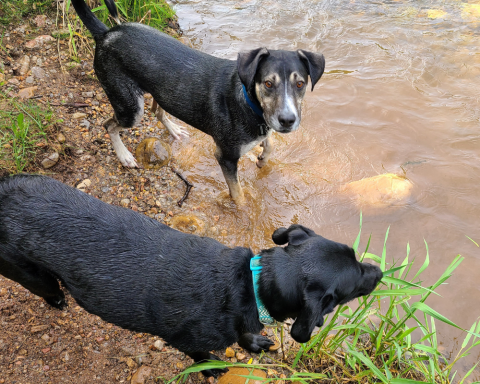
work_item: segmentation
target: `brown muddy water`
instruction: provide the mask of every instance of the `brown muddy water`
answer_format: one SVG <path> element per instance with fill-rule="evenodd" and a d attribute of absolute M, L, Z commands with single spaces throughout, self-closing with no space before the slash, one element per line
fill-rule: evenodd
<path fill-rule="evenodd" d="M 307 91 L 300 130 L 287 135 L 274 134 L 274 151 L 269 165 L 259 170 L 254 161 L 259 148 L 241 158 L 240 176 L 247 193 L 248 205 L 238 210 L 221 197 L 226 185 L 214 155 L 214 146 L 211 138 L 193 129 L 189 139 L 174 143 L 173 151 L 182 171 L 196 185 L 188 202 L 208 216 L 206 234 L 230 245 L 249 246 L 255 250 L 272 246 L 271 234 L 277 227 L 300 223 L 333 240 L 352 244 L 359 230 L 359 214 L 363 212 L 363 237 L 359 249 L 365 248 L 370 232 L 372 236 L 370 252 L 381 254 L 385 232 L 391 225 L 387 248 L 388 261 L 404 259 L 408 242 L 420 265 L 426 254 L 424 240 L 429 244 L 431 262 L 424 284 L 433 283 L 458 253 L 466 258 L 447 284 L 439 289 L 440 297 L 430 297 L 427 303 L 464 328 L 468 328 L 480 315 L 480 250 L 467 236 L 480 243 L 480 49 L 480 3 L 456 1 L 345 1 L 285 0 L 209 1 L 183 0 L 174 4 L 181 27 L 197 49 L 224 58 L 235 59 L 238 51 L 265 46 L 272 49 L 303 49 L 322 52 L 326 59 L 326 71 L 313 92 Z M 346 183 L 388 172 L 404 175 L 414 184 L 409 198 L 392 205 L 371 207 L 358 205 L 353 198 L 340 191 Z M 438 334 L 446 357 L 454 356 L 465 336 L 460 331 L 438 324 Z M 460 369 L 471 368 L 480 358 L 478 349 Z"/>

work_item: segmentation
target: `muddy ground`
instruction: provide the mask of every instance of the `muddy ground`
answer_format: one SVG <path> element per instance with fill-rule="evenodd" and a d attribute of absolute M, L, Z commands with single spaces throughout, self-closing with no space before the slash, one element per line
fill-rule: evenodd
<path fill-rule="evenodd" d="M 167 224 L 176 223 L 177 228 L 194 234 L 198 228 L 186 219 L 174 220 L 178 217 L 203 216 L 195 207 L 185 203 L 181 208 L 176 203 L 185 193 L 185 184 L 170 168 L 176 164 L 174 157 L 168 166 L 153 170 L 130 170 L 122 167 L 115 155 L 102 124 L 103 120 L 112 115 L 112 109 L 94 74 L 92 52 L 88 47 L 88 41 L 77 40 L 80 62 L 71 61 L 71 48 L 65 35 L 35 45 L 38 36 L 58 36 L 54 31 L 58 29 L 54 14 L 40 17 L 24 19 L 20 25 L 0 26 L 3 48 L 0 52 L 0 61 L 4 68 L 4 84 L 0 90 L 10 97 L 19 98 L 24 95 L 44 107 L 50 105 L 54 112 L 53 123 L 49 126 L 47 139 L 39 144 L 37 158 L 26 171 L 45 174 L 72 186 L 82 187 L 86 192 L 111 204 L 121 205 L 140 212 Z M 68 307 L 62 311 L 51 308 L 43 300 L 12 281 L 0 276 L 0 383 L 30 384 L 45 383 L 154 383 L 170 379 L 192 364 L 192 360 L 179 351 L 166 345 L 158 338 L 149 334 L 137 334 L 120 328 L 86 312 L 67 294 Z M 152 99 L 147 99 L 145 117 L 139 127 L 123 134 L 123 140 L 132 153 L 143 138 L 154 136 L 168 143 L 173 140 L 147 109 Z M 236 361 L 239 356 L 246 363 L 252 356 L 234 345 L 237 357 L 225 358 L 225 351 L 215 351 L 218 356 L 229 361 Z M 42 161 L 54 153 L 59 153 L 59 161 L 52 168 L 43 168 Z M 202 375 L 194 374 L 189 377 L 189 383 L 204 382 Z M 27 55 L 30 62 L 25 72 L 20 67 Z"/>

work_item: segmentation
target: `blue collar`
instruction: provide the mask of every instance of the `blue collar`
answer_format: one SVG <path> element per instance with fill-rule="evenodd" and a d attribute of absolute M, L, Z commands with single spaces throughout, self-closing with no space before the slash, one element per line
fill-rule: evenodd
<path fill-rule="evenodd" d="M 242 83 L 243 92 L 245 99 L 247 103 L 250 107 L 259 117 L 263 118 L 263 112 L 260 106 L 256 103 L 251 100 L 248 95 L 246 89 L 244 85 Z"/>
<path fill-rule="evenodd" d="M 276 320 L 270 316 L 268 311 L 261 300 L 258 293 L 259 279 L 261 273 L 262 267 L 260 263 L 261 256 L 256 254 L 250 261 L 250 270 L 252 271 L 252 275 L 253 281 L 255 298 L 259 315 L 259 320 L 264 326 L 277 327 L 278 325 Z"/>

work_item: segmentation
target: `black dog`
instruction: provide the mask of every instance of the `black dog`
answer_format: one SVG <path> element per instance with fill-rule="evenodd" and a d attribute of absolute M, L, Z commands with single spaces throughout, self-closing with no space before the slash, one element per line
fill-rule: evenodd
<path fill-rule="evenodd" d="M 213 239 L 182 233 L 134 211 L 110 205 L 48 177 L 27 175 L 20 175 L 0 180 L 0 274 L 17 282 L 55 307 L 62 308 L 65 303 L 57 278 L 83 308 L 105 320 L 130 330 L 157 335 L 195 360 L 216 359 L 209 351 L 222 349 L 236 342 L 242 347 L 253 352 L 265 350 L 274 343 L 257 333 L 264 327 L 259 320 L 249 263 L 254 255 L 249 248 L 230 248 Z M 324 315 L 332 311 L 335 306 L 372 292 L 382 277 L 381 269 L 372 265 L 358 262 L 352 249 L 345 245 L 328 240 L 299 225 L 292 225 L 288 229 L 278 228 L 271 237 L 276 244 L 289 246 L 271 248 L 260 252 L 263 269 L 259 280 L 259 296 L 274 319 L 297 318 L 291 329 L 291 336 L 298 342 L 308 341 L 315 326 L 322 326 Z M 217 369 L 204 372 L 207 376 L 219 374 Z"/>
<path fill-rule="evenodd" d="M 299 125 L 301 117 L 301 106 L 309 76 L 313 87 L 323 74 L 325 63 L 323 55 L 302 50 L 294 52 L 262 48 L 239 53 L 237 61 L 216 58 L 190 48 L 171 37 L 153 28 L 137 23 L 126 23 L 109 29 L 95 17 L 83 0 L 72 0 L 73 5 L 80 18 L 95 38 L 96 44 L 94 64 L 95 72 L 115 111 L 114 117 L 107 120 L 105 124 L 115 151 L 122 164 L 127 167 L 138 167 L 135 159 L 122 142 L 119 135 L 120 130 L 137 125 L 143 116 L 144 92 L 150 93 L 159 107 L 155 115 L 176 139 L 186 135 L 185 131 L 166 118 L 165 111 L 194 127 L 213 137 L 217 147 L 215 155 L 220 165 L 229 188 L 231 197 L 238 203 L 242 203 L 245 198 L 238 180 L 237 165 L 239 158 L 261 142 L 264 149 L 257 162 L 258 167 L 265 165 L 272 149 L 269 138 L 273 130 L 284 133 L 295 131 Z M 115 3 L 111 0 L 104 0 L 113 17 L 118 18 Z"/>

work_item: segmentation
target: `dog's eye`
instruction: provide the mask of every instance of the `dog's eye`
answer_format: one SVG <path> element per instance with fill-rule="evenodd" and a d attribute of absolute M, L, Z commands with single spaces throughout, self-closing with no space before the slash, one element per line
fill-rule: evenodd
<path fill-rule="evenodd" d="M 273 85 L 271 81 L 265 81 L 265 85 L 267 88 L 271 88 Z"/>
<path fill-rule="evenodd" d="M 304 86 L 304 82 L 302 81 L 298 81 L 296 84 L 297 88 L 302 88 Z"/>

